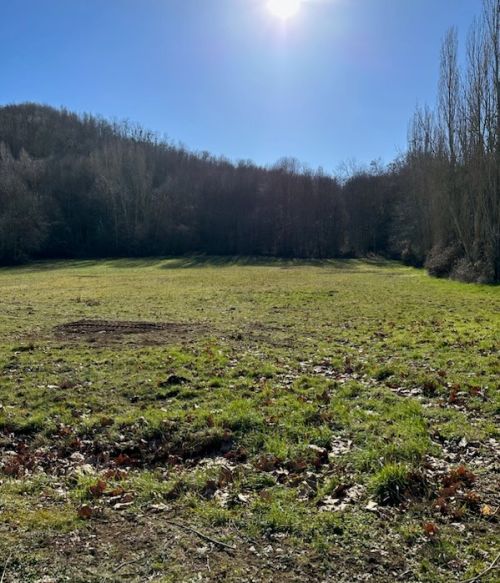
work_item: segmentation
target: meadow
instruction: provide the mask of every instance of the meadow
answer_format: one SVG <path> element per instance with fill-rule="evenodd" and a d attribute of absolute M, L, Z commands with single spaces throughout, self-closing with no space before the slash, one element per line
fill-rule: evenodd
<path fill-rule="evenodd" d="M 206 257 L 184 257 L 168 259 L 44 262 L 0 270 L 0 568 L 2 583 L 13 581 L 164 581 L 467 581 L 481 574 L 481 581 L 493 581 L 499 572 L 490 567 L 498 554 L 498 442 L 500 288 L 433 279 L 417 269 L 382 260 L 309 261 Z"/>

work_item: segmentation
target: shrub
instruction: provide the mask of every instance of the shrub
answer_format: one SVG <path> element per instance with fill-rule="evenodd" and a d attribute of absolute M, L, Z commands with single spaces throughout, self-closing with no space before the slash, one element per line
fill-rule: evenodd
<path fill-rule="evenodd" d="M 408 265 L 416 267 L 420 267 L 423 263 L 422 253 L 413 246 L 412 246 L 411 242 L 404 241 L 401 247 L 400 253 L 395 256 L 397 257 L 399 256 L 404 263 Z"/>
<path fill-rule="evenodd" d="M 457 244 L 444 247 L 439 245 L 434 247 L 430 252 L 425 262 L 425 267 L 428 271 L 430 275 L 437 277 L 448 277 L 452 271 L 455 264 L 461 257 L 462 253 L 460 248 Z"/>
<path fill-rule="evenodd" d="M 453 279 L 469 283 L 475 282 L 482 283 L 491 283 L 494 281 L 494 277 L 489 266 L 485 262 L 481 261 L 473 262 L 464 257 L 456 261 L 451 272 L 450 277 Z"/>

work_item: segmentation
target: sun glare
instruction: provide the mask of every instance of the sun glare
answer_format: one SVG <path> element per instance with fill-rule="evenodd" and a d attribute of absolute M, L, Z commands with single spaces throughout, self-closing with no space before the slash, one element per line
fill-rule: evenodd
<path fill-rule="evenodd" d="M 282 20 L 286 20 L 296 15 L 299 10 L 300 6 L 300 0 L 269 0 L 268 7 L 271 13 Z"/>

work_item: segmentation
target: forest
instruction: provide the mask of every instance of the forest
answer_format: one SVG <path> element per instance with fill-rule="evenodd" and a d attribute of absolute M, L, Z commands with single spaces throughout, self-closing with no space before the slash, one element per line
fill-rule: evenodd
<path fill-rule="evenodd" d="M 0 107 L 0 264 L 8 265 L 34 259 L 163 256 L 193 253 L 310 258 L 384 256 L 417 266 L 425 266 L 432 275 L 482 283 L 500 282 L 500 0 L 485 0 L 482 16 L 472 25 L 462 54 L 456 29 L 449 30 L 444 39 L 440 59 L 440 76 L 437 105 L 419 107 L 409 125 L 407 151 L 385 167 L 376 162 L 341 179 L 320 169 L 312 171 L 293 158 L 284 158 L 272 166 L 260 167 L 249 161 L 235 162 L 180 147 L 135 124 L 110 122 L 91 115 L 82 115 L 34 103 L 16 104 Z"/>

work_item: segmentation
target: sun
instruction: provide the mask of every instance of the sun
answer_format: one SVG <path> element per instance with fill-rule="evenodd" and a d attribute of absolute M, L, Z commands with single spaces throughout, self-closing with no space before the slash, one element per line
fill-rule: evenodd
<path fill-rule="evenodd" d="M 283 20 L 287 20 L 296 15 L 300 8 L 300 0 L 269 0 L 268 7 L 271 13 L 277 17 Z"/>

